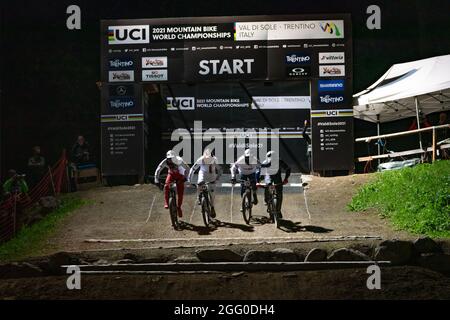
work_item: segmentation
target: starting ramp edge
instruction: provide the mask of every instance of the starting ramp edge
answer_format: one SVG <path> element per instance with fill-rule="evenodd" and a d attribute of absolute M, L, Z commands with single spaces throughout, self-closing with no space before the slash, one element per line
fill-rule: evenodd
<path fill-rule="evenodd" d="M 212 237 L 196 238 L 153 238 L 147 239 L 143 238 L 133 239 L 85 239 L 84 243 L 123 243 L 132 242 L 153 243 L 176 242 L 189 242 L 216 241 L 220 242 L 227 241 L 241 241 L 241 240 L 253 242 L 269 243 L 275 241 L 298 242 L 317 242 L 340 241 L 376 240 L 382 240 L 382 236 L 360 235 L 355 236 L 347 236 L 325 237 L 313 237 L 309 238 L 293 237 L 228 237 L 216 238 Z"/>
<path fill-rule="evenodd" d="M 239 271 L 256 272 L 269 272 L 308 271 L 338 269 L 359 268 L 366 268 L 372 265 L 376 265 L 380 267 L 391 266 L 391 261 L 325 261 L 321 262 L 209 262 L 187 263 L 156 263 L 134 264 L 114 264 L 92 265 L 78 265 L 82 274 L 107 274 L 122 273 L 139 274 L 165 272 L 235 272 Z M 60 267 L 67 269 L 70 265 L 65 265 Z"/>

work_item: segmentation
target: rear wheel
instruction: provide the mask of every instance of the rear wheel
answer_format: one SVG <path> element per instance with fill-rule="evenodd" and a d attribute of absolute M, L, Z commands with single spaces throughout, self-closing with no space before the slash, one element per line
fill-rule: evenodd
<path fill-rule="evenodd" d="M 246 224 L 250 224 L 251 213 L 252 207 L 251 196 L 251 192 L 247 190 L 244 195 L 242 199 L 242 211 L 244 220 Z"/>
<path fill-rule="evenodd" d="M 201 205 L 202 210 L 202 214 L 203 222 L 208 229 L 211 221 L 210 215 L 211 211 L 210 203 L 208 198 L 204 196 L 202 196 Z"/>
<path fill-rule="evenodd" d="M 171 222 L 174 229 L 176 230 L 179 228 L 178 217 L 176 202 L 176 197 L 174 193 L 172 191 L 169 197 L 169 207 Z"/>

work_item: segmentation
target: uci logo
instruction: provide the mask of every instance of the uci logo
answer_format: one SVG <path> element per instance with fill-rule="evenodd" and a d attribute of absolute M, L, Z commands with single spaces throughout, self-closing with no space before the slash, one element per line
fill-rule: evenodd
<path fill-rule="evenodd" d="M 339 114 L 340 113 L 336 110 L 328 110 L 327 112 L 326 110 L 326 115 L 329 116 L 338 116 Z"/>
<path fill-rule="evenodd" d="M 115 118 L 117 121 L 127 121 L 128 119 L 128 115 L 116 115 Z"/>
<path fill-rule="evenodd" d="M 112 26 L 108 27 L 108 44 L 112 45 L 119 44 L 130 44 L 149 43 L 149 25 L 135 25 L 133 26 Z"/>
<path fill-rule="evenodd" d="M 184 110 L 194 110 L 195 108 L 195 99 L 192 97 L 174 97 L 176 98 L 171 97 L 167 97 L 167 110 L 179 110 L 177 109 Z"/>

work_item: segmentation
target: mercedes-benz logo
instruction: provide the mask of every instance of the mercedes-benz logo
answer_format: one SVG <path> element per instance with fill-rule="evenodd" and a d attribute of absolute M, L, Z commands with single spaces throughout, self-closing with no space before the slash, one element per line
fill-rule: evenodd
<path fill-rule="evenodd" d="M 116 91 L 118 95 L 125 95 L 127 90 L 126 91 L 126 87 L 122 86 L 118 86 L 120 87 L 117 87 Z"/>

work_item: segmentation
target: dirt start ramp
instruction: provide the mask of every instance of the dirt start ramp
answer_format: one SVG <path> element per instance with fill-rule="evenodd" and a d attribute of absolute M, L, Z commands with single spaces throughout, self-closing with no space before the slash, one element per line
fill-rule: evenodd
<path fill-rule="evenodd" d="M 357 189 L 370 178 L 367 174 L 350 176 L 329 178 L 308 177 L 307 202 L 302 191 L 300 177 L 296 175 L 290 179 L 290 184 L 285 187 L 283 205 L 283 220 L 280 229 L 268 222 L 268 215 L 263 199 L 263 190 L 258 190 L 258 204 L 252 208 L 254 218 L 250 224 L 246 224 L 239 209 L 241 201 L 239 186 L 234 187 L 234 197 L 231 196 L 231 186 L 224 179 L 216 189 L 216 202 L 217 222 L 215 228 L 206 228 L 203 223 L 200 208 L 196 203 L 196 190 L 192 187 L 186 187 L 181 230 L 174 230 L 171 226 L 169 212 L 163 206 L 163 192 L 151 185 L 124 186 L 99 188 L 80 192 L 80 196 L 89 200 L 89 204 L 79 209 L 66 219 L 56 233 L 49 241 L 49 251 L 71 251 L 105 249 L 154 247 L 187 247 L 255 243 L 312 242 L 319 241 L 345 241 L 388 238 L 406 238 L 407 234 L 394 231 L 386 220 L 381 219 L 375 212 L 354 213 L 347 210 L 346 206 Z"/>

